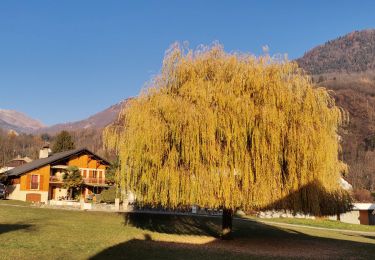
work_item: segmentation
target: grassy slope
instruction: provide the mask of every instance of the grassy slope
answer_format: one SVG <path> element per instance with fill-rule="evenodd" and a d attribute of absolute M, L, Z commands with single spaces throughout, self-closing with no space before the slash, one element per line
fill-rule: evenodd
<path fill-rule="evenodd" d="M 87 212 L 69 211 L 23 207 L 2 206 L 0 201 L 0 259 L 46 259 L 50 258 L 69 259 L 86 259 L 92 257 L 98 259 L 106 258 L 145 259 L 205 259 L 209 258 L 218 259 L 247 259 L 251 256 L 259 258 L 280 257 L 339 257 L 343 258 L 348 256 L 365 257 L 372 257 L 375 253 L 375 237 L 365 236 L 299 228 L 283 228 L 270 226 L 250 220 L 246 221 L 235 221 L 234 239 L 230 241 L 222 241 L 216 238 L 219 229 L 220 219 L 216 218 L 151 215 L 144 214 L 140 215 L 132 214 L 125 216 L 120 214 Z"/>
<path fill-rule="evenodd" d="M 259 219 L 251 217 L 249 217 L 249 219 L 256 220 L 264 222 L 268 222 L 283 223 L 289 224 L 304 225 L 313 227 L 317 227 L 333 229 L 350 230 L 356 231 L 373 232 L 375 233 L 375 226 L 364 225 L 352 224 L 344 223 L 332 220 L 324 219 L 314 219 L 316 220 L 308 219 L 286 218 L 281 218 Z"/>

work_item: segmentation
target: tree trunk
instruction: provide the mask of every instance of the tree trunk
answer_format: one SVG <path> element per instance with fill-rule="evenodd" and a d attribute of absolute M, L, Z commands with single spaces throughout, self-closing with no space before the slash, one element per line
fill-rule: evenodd
<path fill-rule="evenodd" d="M 222 221 L 222 233 L 221 238 L 224 239 L 230 239 L 231 237 L 232 228 L 233 214 L 233 210 L 224 208 L 223 210 Z"/>

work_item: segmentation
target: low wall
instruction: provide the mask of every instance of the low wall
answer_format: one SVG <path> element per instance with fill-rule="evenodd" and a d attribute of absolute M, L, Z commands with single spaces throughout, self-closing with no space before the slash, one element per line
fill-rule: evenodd
<path fill-rule="evenodd" d="M 310 215 L 306 214 L 302 214 L 296 213 L 298 214 L 292 214 L 291 212 L 285 211 L 263 211 L 265 212 L 260 212 L 256 215 L 260 218 L 296 218 L 315 219 L 315 216 Z M 359 214 L 359 210 L 355 210 L 341 214 L 340 215 L 340 221 L 344 223 L 355 224 L 360 224 Z M 333 216 L 329 216 L 328 219 L 331 220 L 337 220 L 337 216 Z"/>
<path fill-rule="evenodd" d="M 113 204 L 91 204 L 92 206 L 91 210 L 102 211 L 113 211 L 120 210 L 115 208 L 117 207 Z"/>
<path fill-rule="evenodd" d="M 67 207 L 80 208 L 81 206 L 80 202 L 67 200 L 50 200 L 49 203 L 50 206 L 58 206 Z"/>
<path fill-rule="evenodd" d="M 275 211 L 269 210 L 271 211 L 263 211 L 258 213 L 257 216 L 257 217 L 262 218 L 294 218 L 315 219 L 315 216 L 314 216 L 307 214 L 300 214 L 302 213 L 293 214 L 292 212 L 286 211 Z"/>
<path fill-rule="evenodd" d="M 78 201 L 60 200 L 50 200 L 49 203 L 50 206 L 72 208 L 86 210 L 105 211 L 114 211 L 118 210 L 114 204 L 106 204 L 86 203 L 82 201 Z"/>

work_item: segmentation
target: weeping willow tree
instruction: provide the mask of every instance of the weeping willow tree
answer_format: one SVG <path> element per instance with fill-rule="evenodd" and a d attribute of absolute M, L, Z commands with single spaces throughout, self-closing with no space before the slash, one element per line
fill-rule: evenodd
<path fill-rule="evenodd" d="M 121 163 L 121 182 L 125 189 L 134 192 L 139 203 L 175 208 L 190 205 L 223 209 L 223 233 L 230 233 L 234 209 L 253 210 L 279 208 L 319 215 L 323 215 L 345 211 L 348 196 L 340 189 L 338 180 L 345 165 L 338 159 L 339 145 L 338 128 L 345 117 L 325 88 L 313 88 L 309 78 L 293 63 L 273 59 L 267 56 L 257 58 L 248 54 L 226 53 L 219 44 L 190 51 L 175 44 L 166 54 L 161 72 L 137 98 L 131 100 L 121 113 L 119 121 L 104 130 L 104 139 L 108 147 L 117 149 Z"/>

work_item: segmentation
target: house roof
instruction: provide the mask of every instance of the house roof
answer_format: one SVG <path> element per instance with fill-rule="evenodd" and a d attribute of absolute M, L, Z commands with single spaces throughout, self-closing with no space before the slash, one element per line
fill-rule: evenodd
<path fill-rule="evenodd" d="M 375 210 L 375 203 L 353 203 L 353 210 Z"/>
<path fill-rule="evenodd" d="M 353 190 L 353 188 L 351 184 L 343 178 L 341 177 L 339 181 L 340 182 L 340 186 L 345 190 Z"/>
<path fill-rule="evenodd" d="M 80 148 L 72 150 L 71 150 L 54 154 L 46 158 L 38 159 L 33 161 L 29 163 L 24 164 L 18 167 L 12 169 L 6 172 L 6 175 L 10 177 L 22 175 L 23 174 L 39 168 L 44 166 L 58 162 L 62 160 L 67 159 L 74 156 L 79 155 L 83 153 L 88 153 L 95 157 L 99 160 L 103 162 L 103 164 L 110 165 L 110 163 L 92 152 L 85 148 Z"/>
<path fill-rule="evenodd" d="M 32 160 L 32 159 L 26 156 L 25 157 L 21 157 L 19 154 L 18 156 L 10 161 L 10 162 L 15 161 L 23 161 L 27 163 L 28 163 L 34 160 Z"/>

